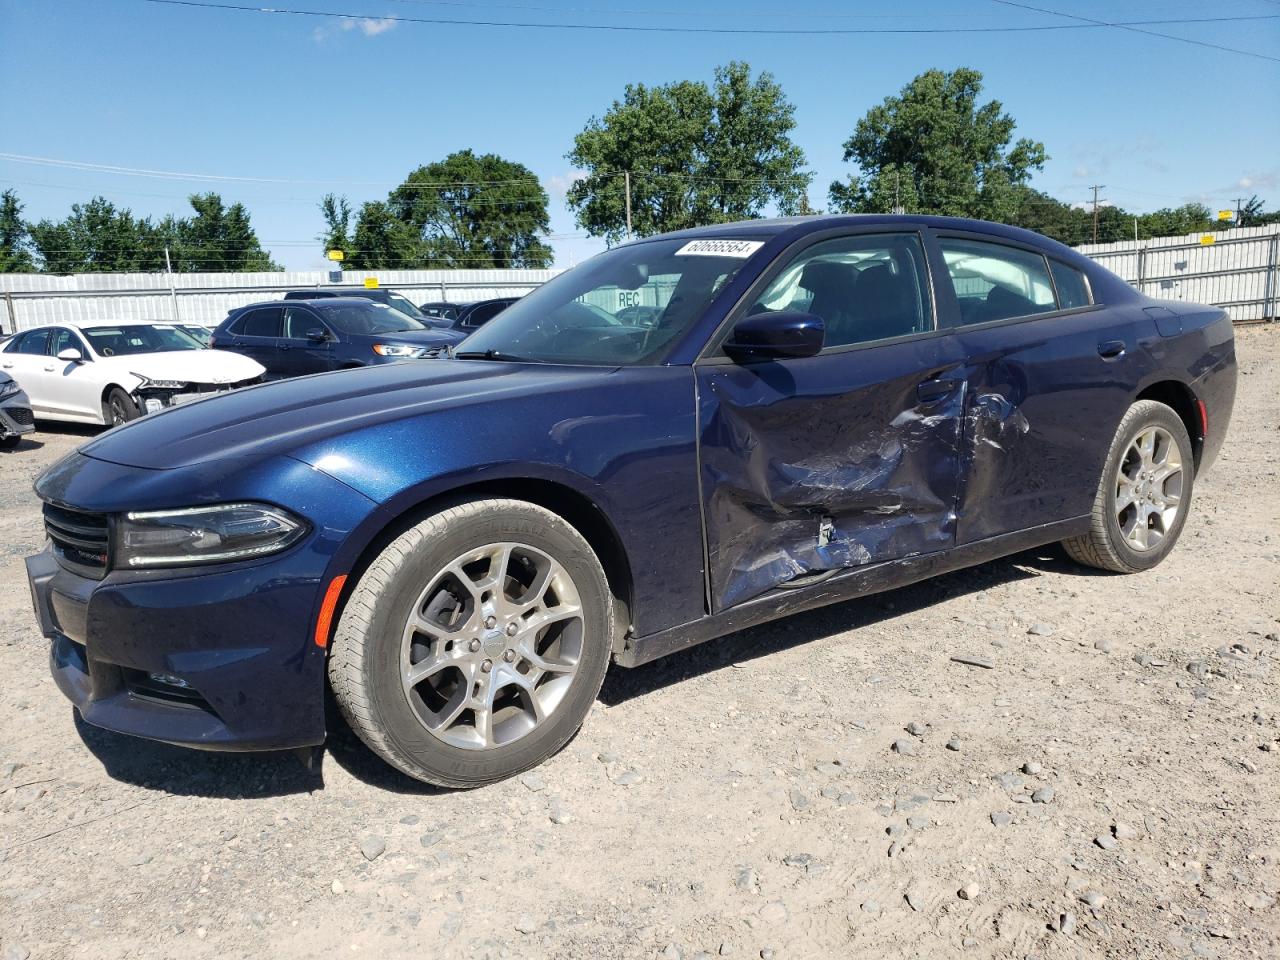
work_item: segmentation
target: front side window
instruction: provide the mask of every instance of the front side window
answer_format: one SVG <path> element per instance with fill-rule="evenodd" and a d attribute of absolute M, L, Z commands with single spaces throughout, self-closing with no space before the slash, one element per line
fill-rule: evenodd
<path fill-rule="evenodd" d="M 309 331 L 317 329 L 323 329 L 323 325 L 316 315 L 309 310 L 293 307 L 289 307 L 284 310 L 284 338 L 298 340 L 307 340 Z"/>
<path fill-rule="evenodd" d="M 95 352 L 102 357 L 107 357 L 162 352 L 196 350 L 204 349 L 203 345 L 172 324 L 129 324 L 86 327 L 83 331 Z"/>
<path fill-rule="evenodd" d="M 1055 260 L 1049 260 L 1050 266 L 1057 290 L 1060 308 L 1069 309 L 1087 306 L 1092 302 L 1089 288 L 1085 276 L 1081 271 Z"/>
<path fill-rule="evenodd" d="M 84 358 L 85 350 L 79 338 L 71 330 L 64 328 L 58 328 L 53 331 L 53 341 L 50 353 L 55 357 L 65 350 L 70 349 L 76 349 Z"/>
<path fill-rule="evenodd" d="M 928 331 L 933 327 L 923 246 L 917 234 L 874 234 L 826 240 L 804 250 L 778 275 L 750 309 L 749 314 L 785 310 L 798 310 L 816 315 L 825 322 L 825 347 L 844 346 Z"/>
<path fill-rule="evenodd" d="M 961 323 L 967 325 L 1051 312 L 1058 309 L 1045 259 L 1042 255 L 1018 248 L 990 242 L 943 237 L 939 242 L 959 304 Z"/>
<path fill-rule="evenodd" d="M 456 355 L 504 355 L 535 361 L 598 365 L 631 365 L 659 363 L 675 342 L 703 316 L 717 294 L 728 284 L 760 243 L 756 241 L 711 242 L 662 239 L 629 244 L 609 250 L 558 276 L 507 307 L 456 348 Z M 631 310 L 638 305 L 652 309 L 643 311 Z"/>

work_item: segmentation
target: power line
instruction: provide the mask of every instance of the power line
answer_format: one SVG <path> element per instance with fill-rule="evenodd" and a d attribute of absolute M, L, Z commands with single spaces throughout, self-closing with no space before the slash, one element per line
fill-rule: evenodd
<path fill-rule="evenodd" d="M 1204 41 L 1141 28 L 1142 25 L 1159 23 L 1168 24 L 1207 22 L 1216 22 L 1201 20 L 1129 21 L 1105 21 L 1044 8 L 1010 0 L 993 0 L 991 2 L 1012 8 L 1026 10 L 1077 21 L 1081 25 L 1115 28 L 1145 35 L 1152 36 L 1270 61 L 1280 62 L 1280 57 L 1240 49 Z M 1263 15 L 1261 19 L 1270 19 L 1272 15 Z"/>
<path fill-rule="evenodd" d="M 442 25 L 649 33 L 760 35 L 773 36 L 963 34 L 1040 32 L 1107 27 L 1135 28 L 1139 25 L 1192 24 L 1277 19 L 1280 15 L 1252 15 L 1235 17 L 1171 18 L 1116 22 L 1090 21 L 1085 18 L 1071 18 L 1085 22 L 1070 24 L 1049 24 L 1020 26 L 861 28 L 767 28 L 689 27 L 664 25 L 556 23 L 423 17 L 385 16 L 363 13 L 339 12 L 215 3 L 204 0 L 141 0 L 153 4 L 267 14 L 300 16 L 340 20 Z M 1231 51 L 1267 59 L 1279 59 L 1242 51 Z"/>

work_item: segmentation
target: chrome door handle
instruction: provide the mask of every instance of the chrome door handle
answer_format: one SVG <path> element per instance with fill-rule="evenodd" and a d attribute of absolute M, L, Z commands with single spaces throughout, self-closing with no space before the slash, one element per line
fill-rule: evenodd
<path fill-rule="evenodd" d="M 1098 353 L 1101 358 L 1105 360 L 1113 360 L 1122 356 L 1126 350 L 1126 346 L 1124 342 L 1120 340 L 1101 342 L 1098 346 Z"/>

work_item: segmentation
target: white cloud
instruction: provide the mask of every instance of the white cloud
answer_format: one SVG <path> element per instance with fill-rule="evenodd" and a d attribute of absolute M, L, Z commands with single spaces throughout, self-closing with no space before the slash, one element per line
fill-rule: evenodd
<path fill-rule="evenodd" d="M 399 23 L 395 18 L 343 17 L 335 24 L 317 27 L 313 31 L 313 40 L 317 43 L 324 43 L 338 31 L 347 32 L 358 30 L 366 37 L 375 37 L 392 29 Z"/>
<path fill-rule="evenodd" d="M 551 197 L 559 199 L 564 197 L 575 182 L 586 178 L 587 172 L 583 170 L 573 169 L 563 174 L 553 175 L 547 178 L 544 185 Z"/>
<path fill-rule="evenodd" d="M 384 18 L 361 18 L 357 19 L 345 18 L 343 22 L 343 29 L 348 31 L 357 27 L 366 36 L 376 36 L 395 27 L 397 22 L 393 17 Z"/>

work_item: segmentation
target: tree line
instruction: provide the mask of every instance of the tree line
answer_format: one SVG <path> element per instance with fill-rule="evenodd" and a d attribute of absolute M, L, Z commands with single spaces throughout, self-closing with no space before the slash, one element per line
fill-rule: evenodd
<path fill-rule="evenodd" d="M 609 242 L 689 227 L 765 216 L 816 214 L 808 199 L 814 176 L 793 137 L 795 109 L 773 76 L 736 61 L 716 69 L 712 83 L 681 81 L 659 86 L 631 83 L 601 116 L 590 118 L 565 156 L 581 172 L 565 196 L 580 228 Z M 997 99 L 981 103 L 982 75 L 974 69 L 927 70 L 858 120 L 842 155 L 857 171 L 829 185 L 825 202 L 832 213 L 914 213 L 972 217 L 1025 227 L 1072 245 L 1093 241 L 1110 242 L 1153 237 L 1280 222 L 1280 212 L 1266 212 L 1255 195 L 1226 223 L 1198 202 L 1136 215 L 1110 204 L 1094 210 L 1061 201 L 1029 185 L 1048 158 L 1044 143 L 1015 135 L 1016 124 Z M 515 161 L 466 149 L 415 169 L 386 198 L 353 205 L 347 197 L 328 193 L 318 204 L 326 228 L 318 240 L 324 250 L 343 250 L 344 265 L 355 269 L 474 268 L 545 268 L 552 264 L 547 192 L 530 169 Z M 18 197 L 10 190 L 0 194 L 0 272 L 39 270 L 52 273 L 164 270 L 166 247 L 174 271 L 279 270 L 259 242 L 242 203 L 225 204 L 217 193 L 193 194 L 191 217 L 137 218 L 101 197 L 75 206 L 63 221 L 23 222 Z"/>

